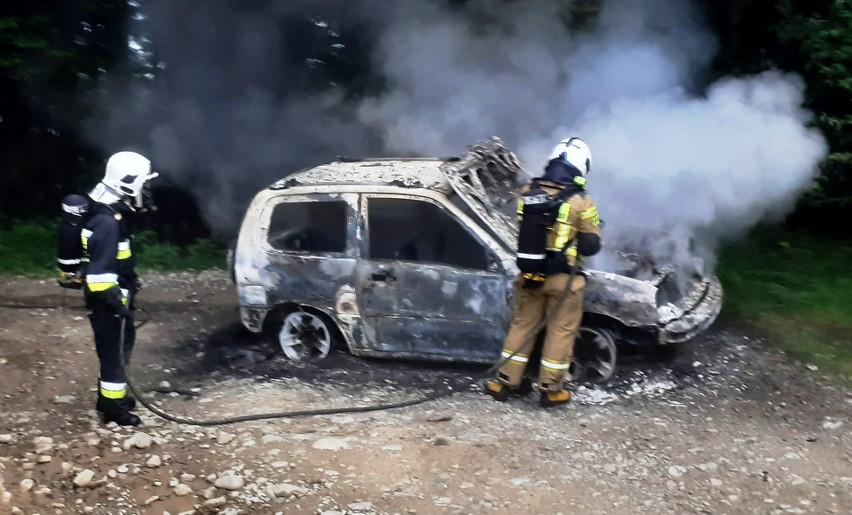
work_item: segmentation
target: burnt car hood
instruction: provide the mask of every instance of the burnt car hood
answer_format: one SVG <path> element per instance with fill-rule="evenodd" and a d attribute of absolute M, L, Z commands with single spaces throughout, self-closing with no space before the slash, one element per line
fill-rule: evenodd
<path fill-rule="evenodd" d="M 518 232 L 514 207 L 520 186 L 518 182 L 523 173 L 523 168 L 516 156 L 504 146 L 499 138 L 493 137 L 487 140 L 466 146 L 467 154 L 464 158 L 447 160 L 442 164 L 441 169 L 456 194 L 461 197 L 471 210 L 480 217 L 510 251 L 514 252 L 517 245 Z"/>
<path fill-rule="evenodd" d="M 722 291 L 718 278 L 693 275 L 685 279 L 669 266 L 656 266 L 651 277 L 640 279 L 616 273 L 593 270 L 586 270 L 588 283 L 584 300 L 584 311 L 614 319 L 629 328 L 654 329 L 659 333 L 659 343 L 676 342 L 688 340 L 711 325 L 721 311 Z M 510 253 L 516 252 L 518 232 L 515 211 L 515 204 L 521 185 L 519 181 L 525 175 L 520 161 L 497 137 L 469 145 L 465 157 L 444 161 L 441 169 L 454 191 L 501 241 Z M 677 293 L 672 293 L 673 285 Z"/>

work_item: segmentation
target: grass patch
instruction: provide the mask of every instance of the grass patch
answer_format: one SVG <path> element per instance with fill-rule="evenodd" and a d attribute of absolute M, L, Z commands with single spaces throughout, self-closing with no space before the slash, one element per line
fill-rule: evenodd
<path fill-rule="evenodd" d="M 137 255 L 137 269 L 142 272 L 149 271 L 174 271 L 220 269 L 226 269 L 226 247 L 208 239 L 200 239 L 184 247 L 156 242 L 156 233 L 149 231 L 144 231 L 137 234 L 134 248 Z"/>
<path fill-rule="evenodd" d="M 717 272 L 725 288 L 725 311 L 766 337 L 769 343 L 780 348 L 793 358 L 819 366 L 821 370 L 852 380 L 852 260 L 852 242 L 822 238 L 803 233 L 764 231 L 727 246 L 722 251 Z"/>
<path fill-rule="evenodd" d="M 0 230 L 0 275 L 20 275 L 30 277 L 43 277 L 56 275 L 56 234 L 58 222 L 43 220 L 16 221 L 8 229 Z M 145 231 L 137 234 L 134 244 L 134 252 L 137 258 L 137 268 L 140 272 L 151 271 L 172 271 L 222 269 L 226 268 L 226 248 L 212 240 L 202 239 L 183 247 L 157 242 L 155 232 Z"/>

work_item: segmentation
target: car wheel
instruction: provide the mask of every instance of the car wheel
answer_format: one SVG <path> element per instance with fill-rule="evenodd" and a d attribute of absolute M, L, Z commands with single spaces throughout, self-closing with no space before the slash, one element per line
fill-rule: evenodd
<path fill-rule="evenodd" d="M 575 343 L 574 354 L 568 375 L 568 381 L 579 383 L 583 382 L 602 383 L 608 381 L 614 374 L 616 369 L 617 351 L 614 337 L 609 330 L 592 327 L 581 327 Z"/>
<path fill-rule="evenodd" d="M 312 312 L 298 309 L 283 316 L 278 330 L 276 334 L 278 344 L 286 357 L 296 361 L 314 361 L 327 357 L 332 347 L 334 335 L 334 328 L 322 315 Z"/>

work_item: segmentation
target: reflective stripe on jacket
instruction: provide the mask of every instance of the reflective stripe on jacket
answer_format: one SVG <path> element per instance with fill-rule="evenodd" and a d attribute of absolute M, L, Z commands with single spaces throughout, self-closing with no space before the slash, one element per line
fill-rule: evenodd
<path fill-rule="evenodd" d="M 82 244 L 89 262 L 86 271 L 86 282 L 89 290 L 96 293 L 105 291 L 116 286 L 125 289 L 131 289 L 136 277 L 134 267 L 130 236 L 126 232 L 121 221 L 121 215 L 114 212 L 106 206 L 99 206 L 95 215 L 91 217 L 81 233 Z"/>

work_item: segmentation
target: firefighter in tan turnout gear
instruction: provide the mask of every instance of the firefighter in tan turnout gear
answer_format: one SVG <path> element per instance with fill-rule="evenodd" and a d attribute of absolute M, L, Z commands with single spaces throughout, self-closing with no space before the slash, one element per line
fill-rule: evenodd
<path fill-rule="evenodd" d="M 522 395 L 531 392 L 531 383 L 524 375 L 534 346 L 535 332 L 543 320 L 548 320 L 539 369 L 538 386 L 541 393 L 540 404 L 545 408 L 569 402 L 570 394 L 564 386 L 583 312 L 583 291 L 587 281 L 581 270 L 583 258 L 597 253 L 601 249 L 600 220 L 595 204 L 585 190 L 586 179 L 591 167 L 591 155 L 588 145 L 579 138 L 569 138 L 560 142 L 551 154 L 543 176 L 532 181 L 518 202 L 519 233 L 517 263 L 521 274 L 515 284 L 515 298 L 511 326 L 504 343 L 502 359 L 509 359 L 496 373 L 496 379 L 485 382 L 485 392 L 501 402 L 514 395 Z"/>

